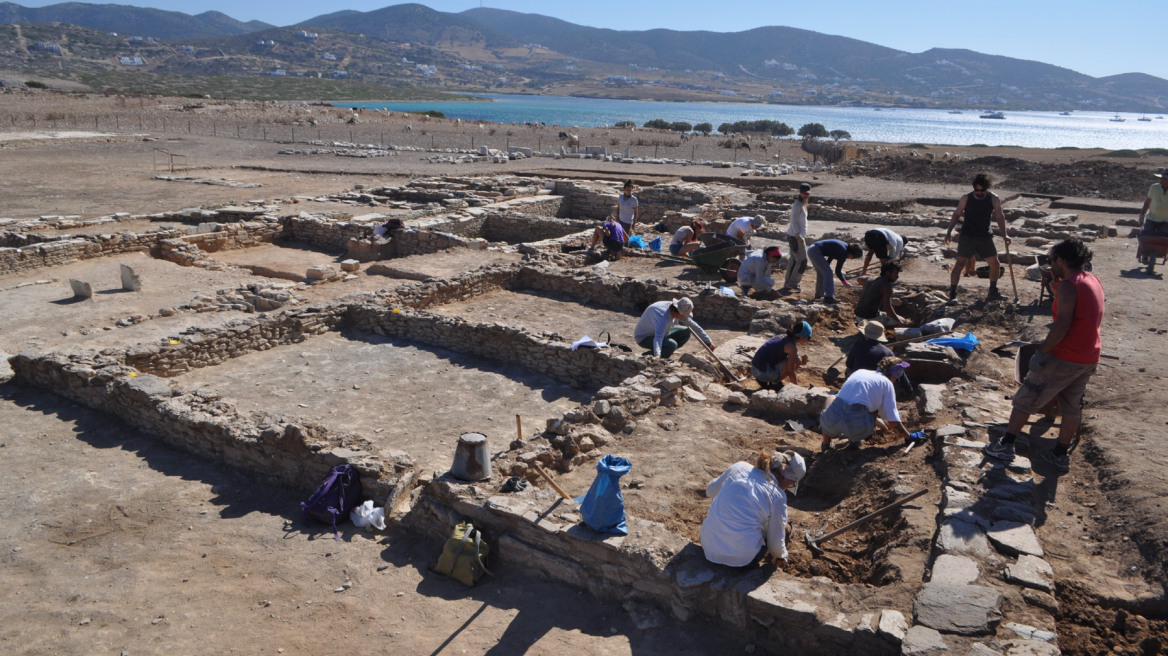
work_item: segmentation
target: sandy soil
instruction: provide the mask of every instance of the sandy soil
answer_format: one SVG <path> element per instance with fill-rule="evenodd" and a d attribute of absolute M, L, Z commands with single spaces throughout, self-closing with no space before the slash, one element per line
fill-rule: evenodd
<path fill-rule="evenodd" d="M 424 571 L 437 547 L 396 532 L 374 538 L 350 533 L 341 544 L 300 534 L 295 499 L 284 491 L 259 488 L 228 471 L 170 452 L 103 417 L 58 399 L 3 386 L 0 507 L 5 518 L 1 554 L 10 596 L 0 607 L 4 651 L 31 653 L 154 652 L 224 651 L 297 653 L 330 650 L 340 626 L 348 648 L 426 654 L 455 649 L 469 653 L 551 653 L 573 648 L 591 653 L 733 653 L 743 648 L 707 626 L 665 622 L 651 632 L 637 632 L 628 612 L 509 571 L 469 593 Z M 301 121 L 297 141 L 309 130 L 347 136 L 337 109 L 234 104 L 183 110 L 183 99 L 61 98 L 35 94 L 0 94 L 0 126 L 28 133 L 27 114 L 87 128 L 96 120 L 104 132 L 117 115 L 135 136 L 10 139 L 0 130 L 0 188 L 6 217 L 140 213 L 280 198 L 299 200 L 292 210 L 363 209 L 309 198 L 412 176 L 537 172 L 554 164 L 558 174 L 660 181 L 720 172 L 713 168 L 541 160 L 457 166 L 427 163 L 420 152 L 375 159 L 281 156 L 273 139 Z M 1168 536 L 1161 499 L 1168 496 L 1161 439 L 1168 416 L 1168 397 L 1149 355 L 1164 351 L 1163 281 L 1135 270 L 1133 239 L 1096 241 L 1096 269 L 1109 296 L 1103 350 L 1119 358 L 1105 361 L 1088 390 L 1087 429 L 1068 476 L 1036 466 L 1043 494 L 1039 532 L 1059 581 L 1061 647 L 1067 654 L 1150 653 L 1147 640 L 1168 644 L 1163 588 Z M 667 407 L 655 410 L 637 443 L 628 446 L 646 486 L 629 492 L 630 512 L 663 522 L 692 538 L 708 503 L 694 492 L 728 464 L 775 440 L 809 448 L 819 439 L 811 433 L 786 431 L 750 414 L 709 405 L 676 418 Z M 115 320 L 142 307 L 113 292 L 82 304 L 68 303 L 67 278 L 90 276 L 101 291 L 117 286 L 116 257 L 0 280 L 0 287 L 55 277 L 57 282 L 0 292 L 5 314 L 0 347 L 11 352 L 32 344 L 55 349 L 67 341 L 101 346 L 149 341 L 188 324 L 178 319 L 105 330 Z M 898 467 L 872 464 L 891 457 L 891 443 L 854 454 L 833 454 L 820 465 L 824 490 L 792 505 L 799 525 L 839 525 L 872 508 L 826 492 L 835 483 L 880 481 L 877 469 L 913 482 L 931 468 L 932 451 L 918 448 Z M 961 310 L 987 348 L 975 354 L 970 370 L 986 379 L 973 385 L 982 425 L 1005 416 L 1013 362 L 988 351 L 1028 330 L 1042 335 L 1049 307 L 1002 313 L 972 301 Z M 980 163 L 943 170 L 905 165 L 906 173 L 816 174 L 816 197 L 866 199 L 957 198 Z M 521 126 L 494 126 L 496 133 L 450 122 L 378 117 L 357 123 L 358 137 L 421 146 L 474 140 L 497 147 L 559 141 Z M 1095 179 L 1063 191 L 1076 197 L 1111 199 L 1134 214 L 1157 160 L 1104 160 L 1095 152 L 994 148 L 992 154 L 1040 165 L 1106 161 L 1111 166 L 1097 175 L 1131 175 L 1136 181 L 1109 195 Z M 486 365 L 464 374 L 469 389 L 484 375 L 513 386 L 515 403 L 560 404 L 579 393 Z M 242 279 L 184 268 L 181 279 L 151 289 L 148 306 L 169 307 Z M 531 306 L 467 306 L 539 330 L 588 333 L 594 325 L 550 322 L 558 300 L 535 297 Z M 188 170 L 198 176 L 261 183 L 255 190 L 154 180 L 156 147 L 185 154 Z M 247 392 L 246 376 L 219 367 L 234 396 L 327 416 L 324 409 L 299 405 L 326 401 L 277 396 L 283 385 Z M 877 531 L 852 538 L 826 573 L 863 577 L 872 542 L 888 536 Z M 810 347 L 809 382 L 823 375 L 852 329 L 841 320 Z M 318 379 L 320 385 L 370 406 L 377 398 L 351 376 L 361 365 L 356 359 Z M 360 275 L 357 280 L 310 287 L 310 301 L 397 284 L 406 278 Z M 237 263 L 268 261 L 297 270 L 317 255 L 258 249 L 252 254 L 216 254 Z M 628 258 L 613 265 L 614 272 L 647 277 L 695 276 L 697 271 Z M 917 262 L 906 271 L 902 286 L 939 288 L 948 274 L 937 263 Z M 731 159 L 712 137 L 657 149 L 679 156 Z M 925 504 L 899 539 L 902 549 L 919 548 L 917 530 L 934 521 L 932 504 Z M 322 352 L 353 336 L 331 335 L 304 348 L 255 354 L 269 359 Z M 409 359 L 436 371 L 453 365 L 442 354 L 409 347 Z M 420 258 L 413 268 L 421 275 L 448 275 L 462 266 Z M 785 143 L 769 150 L 765 159 L 800 160 L 798 145 Z M 586 466 L 564 477 L 570 489 L 583 491 L 591 477 Z M 1112 224 L 1122 213 L 1080 211 L 1080 221 Z M 1007 160 L 990 167 L 1001 180 L 1024 168 Z M 1038 285 L 1018 279 L 1022 303 L 1036 299 Z M 965 279 L 962 286 L 973 299 L 984 292 L 985 280 Z M 986 149 L 937 147 L 928 150 L 984 157 Z M 1053 443 L 1052 430 L 1030 436 L 1039 448 Z M 920 555 L 895 561 L 908 578 Z M 813 235 L 836 229 L 836 223 L 813 220 Z M 349 418 L 357 429 L 376 430 L 372 419 Z M 392 351 L 394 346 L 369 340 L 361 348 Z M 210 313 L 198 321 L 224 321 L 233 313 Z M 973 421 L 953 412 L 934 423 Z M 595 144 L 618 136 L 584 131 Z M 1020 174 L 1014 192 L 1035 191 Z M 493 420 L 511 427 L 509 410 Z M 445 440 L 462 431 L 451 421 Z M 419 397 L 418 412 L 433 402 Z"/>

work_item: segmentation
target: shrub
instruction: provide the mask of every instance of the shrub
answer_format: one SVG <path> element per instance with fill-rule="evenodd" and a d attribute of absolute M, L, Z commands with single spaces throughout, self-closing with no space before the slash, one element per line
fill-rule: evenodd
<path fill-rule="evenodd" d="M 849 132 L 844 130 L 833 130 L 829 132 L 829 135 L 832 139 L 837 141 L 842 139 L 846 140 L 850 140 L 851 136 Z"/>
<path fill-rule="evenodd" d="M 1141 158 L 1142 156 L 1139 152 L 1131 149 L 1121 149 L 1098 155 L 1101 157 L 1124 158 Z"/>
<path fill-rule="evenodd" d="M 38 89 L 46 89 L 47 85 L 42 82 L 34 80 L 27 80 L 24 84 L 27 88 Z"/>
<path fill-rule="evenodd" d="M 643 127 L 647 128 L 669 130 L 670 128 L 670 123 L 660 118 L 656 118 L 644 123 Z"/>
<path fill-rule="evenodd" d="M 927 150 L 929 147 L 928 145 L 921 143 L 911 143 L 909 144 L 904 144 L 903 148 L 916 149 L 923 149 Z"/>
<path fill-rule="evenodd" d="M 1062 146 L 1054 148 L 1057 150 L 1080 150 L 1080 148 L 1079 147 L 1071 146 Z"/>
<path fill-rule="evenodd" d="M 615 123 L 614 127 L 622 129 L 635 128 L 635 122 L 626 120 L 623 121 L 620 121 Z"/>
<path fill-rule="evenodd" d="M 409 113 L 422 115 L 427 116 L 434 118 L 438 118 L 442 119 L 446 118 L 443 112 L 433 110 L 428 110 L 424 111 L 419 111 L 411 112 Z"/>
<path fill-rule="evenodd" d="M 1168 156 L 1168 149 L 1164 148 L 1149 148 L 1147 149 L 1143 149 L 1142 151 L 1145 156 Z"/>
<path fill-rule="evenodd" d="M 703 123 L 700 123 L 694 126 L 693 131 L 701 133 L 705 135 L 709 135 L 713 130 L 712 124 L 707 122 Z"/>
<path fill-rule="evenodd" d="M 819 138 L 826 137 L 830 134 L 825 127 L 819 123 L 808 123 L 799 128 L 797 135 L 804 138 Z"/>

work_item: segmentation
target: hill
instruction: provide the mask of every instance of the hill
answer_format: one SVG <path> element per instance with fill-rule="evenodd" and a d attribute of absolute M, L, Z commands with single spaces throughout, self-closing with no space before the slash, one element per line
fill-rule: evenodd
<path fill-rule="evenodd" d="M 271 27 L 259 21 L 244 23 L 219 12 L 210 11 L 194 16 L 178 12 L 113 4 L 64 3 L 37 8 L 29 8 L 3 1 L 0 5 L 0 23 L 66 23 L 109 32 L 168 40 L 180 40 L 241 34 Z"/>

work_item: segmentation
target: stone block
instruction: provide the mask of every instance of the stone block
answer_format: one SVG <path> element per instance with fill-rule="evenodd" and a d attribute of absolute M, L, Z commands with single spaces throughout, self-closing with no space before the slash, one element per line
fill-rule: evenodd
<path fill-rule="evenodd" d="M 943 522 L 938 533 L 937 542 L 937 548 L 944 553 L 966 554 L 978 558 L 986 558 L 993 555 L 984 531 L 976 524 L 958 519 L 951 519 Z"/>
<path fill-rule="evenodd" d="M 86 282 L 74 279 L 70 279 L 69 282 L 75 299 L 91 299 L 93 295 L 93 291 L 91 285 Z"/>
<path fill-rule="evenodd" d="M 342 271 L 347 272 L 354 272 L 360 270 L 360 262 L 355 259 L 345 259 L 340 264 Z"/>
<path fill-rule="evenodd" d="M 885 609 L 881 611 L 877 625 L 877 634 L 883 639 L 894 644 L 900 644 L 905 637 L 908 630 L 908 625 L 906 619 L 902 613 L 898 611 L 889 609 Z"/>
<path fill-rule="evenodd" d="M 1002 553 L 1012 556 L 1023 554 L 1041 557 L 1045 554 L 1034 530 L 1030 525 L 1018 522 L 1000 521 L 992 524 L 986 534 L 992 544 Z"/>
<path fill-rule="evenodd" d="M 928 627 L 917 625 L 908 629 L 901 644 L 901 656 L 938 656 L 949 651 L 942 635 L 937 631 Z"/>
<path fill-rule="evenodd" d="M 1001 594 L 994 589 L 982 586 L 929 582 L 922 587 L 914 601 L 914 617 L 916 623 L 946 633 L 954 633 L 962 635 L 990 635 L 1002 617 L 1000 610 Z"/>
<path fill-rule="evenodd" d="M 938 414 L 944 410 L 943 398 L 943 394 L 947 389 L 945 385 L 922 384 L 917 386 L 918 394 L 918 403 L 922 414 L 930 416 Z"/>
<path fill-rule="evenodd" d="M 777 391 L 763 390 L 752 395 L 750 405 L 752 409 L 784 417 L 793 417 L 809 415 L 818 416 L 826 407 L 832 398 L 830 391 L 826 388 L 806 388 L 796 385 L 789 384 Z"/>
<path fill-rule="evenodd" d="M 980 573 L 977 562 L 967 557 L 948 554 L 942 554 L 937 558 L 931 570 L 931 582 L 948 583 L 963 585 L 970 584 L 976 581 Z"/>
<path fill-rule="evenodd" d="M 125 264 L 120 264 L 120 272 L 122 289 L 126 291 L 141 291 L 141 282 L 140 278 L 133 268 Z"/>

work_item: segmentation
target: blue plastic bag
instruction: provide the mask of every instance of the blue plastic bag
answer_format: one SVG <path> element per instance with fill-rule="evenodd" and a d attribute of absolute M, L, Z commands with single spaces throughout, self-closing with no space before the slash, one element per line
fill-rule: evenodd
<path fill-rule="evenodd" d="M 631 463 L 626 459 L 611 455 L 607 455 L 597 463 L 597 475 L 587 493 L 574 500 L 581 505 L 581 515 L 585 524 L 597 532 L 621 535 L 627 535 L 624 502 L 618 479 L 631 471 Z"/>
<path fill-rule="evenodd" d="M 924 343 L 931 345 L 947 346 L 959 350 L 972 352 L 979 342 L 975 336 L 970 332 L 961 337 L 944 337 L 928 340 Z"/>
<path fill-rule="evenodd" d="M 646 248 L 646 244 L 643 239 L 643 238 L 638 235 L 634 235 L 629 238 L 628 245 L 632 247 L 639 248 L 643 249 Z"/>
<path fill-rule="evenodd" d="M 660 236 L 656 237 L 648 243 L 648 248 L 655 252 L 660 252 L 662 245 L 662 240 Z"/>

